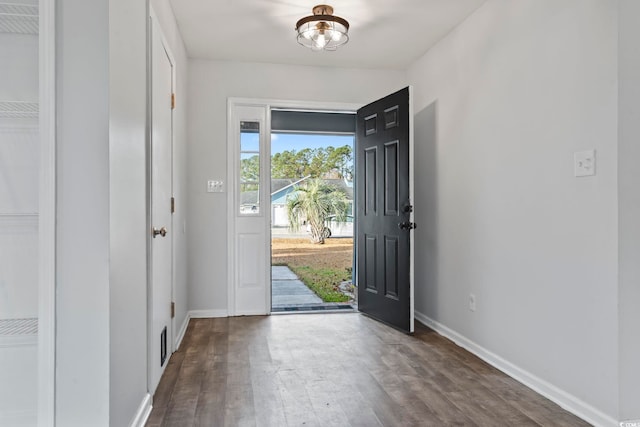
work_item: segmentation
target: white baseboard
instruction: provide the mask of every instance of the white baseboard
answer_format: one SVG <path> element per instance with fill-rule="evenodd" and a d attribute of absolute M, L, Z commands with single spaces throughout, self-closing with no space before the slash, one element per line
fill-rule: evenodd
<path fill-rule="evenodd" d="M 147 393 L 143 399 L 137 411 L 130 424 L 130 427 L 144 427 L 147 421 L 152 409 L 152 399 L 151 395 Z"/>
<path fill-rule="evenodd" d="M 180 346 L 186 332 L 189 323 L 190 317 L 191 319 L 190 313 L 187 313 L 181 326 L 176 337 L 175 347 L 176 351 L 178 350 Z"/>
<path fill-rule="evenodd" d="M 264 311 L 252 310 L 248 310 L 246 311 L 236 311 L 235 316 L 265 316 L 269 315 L 271 313 L 265 313 Z"/>
<path fill-rule="evenodd" d="M 548 382 L 528 372 L 477 344 L 464 336 L 440 323 L 415 310 L 415 318 L 419 321 L 496 368 L 567 410 L 582 419 L 598 427 L 608 427 L 619 426 L 618 422 L 614 419 L 581 400 Z"/>
<path fill-rule="evenodd" d="M 228 311 L 225 309 L 219 309 L 217 310 L 192 310 L 188 312 L 188 318 L 213 318 L 228 317 Z"/>

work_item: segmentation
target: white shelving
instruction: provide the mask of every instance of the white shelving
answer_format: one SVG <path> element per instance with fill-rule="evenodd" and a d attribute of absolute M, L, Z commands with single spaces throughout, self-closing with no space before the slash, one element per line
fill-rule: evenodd
<path fill-rule="evenodd" d="M 0 348 L 4 347 L 27 346 L 33 346 L 37 345 L 38 324 L 38 318 L 23 318 L 21 319 L 0 319 Z"/>
<path fill-rule="evenodd" d="M 0 100 L 0 118 L 31 118 L 36 119 L 38 118 L 39 108 L 38 103 L 27 102 L 11 101 L 4 101 Z"/>
<path fill-rule="evenodd" d="M 0 33 L 30 34 L 37 35 L 39 32 L 39 24 L 38 7 L 34 5 L 3 3 L 0 2 Z"/>
<path fill-rule="evenodd" d="M 0 55 L 3 71 L 0 83 L 0 205 L 0 426 L 37 426 L 38 366 L 38 315 L 39 187 L 40 159 L 39 105 L 36 101 L 39 97 L 39 12 L 36 0 L 12 0 L 21 4 L 0 1 Z"/>

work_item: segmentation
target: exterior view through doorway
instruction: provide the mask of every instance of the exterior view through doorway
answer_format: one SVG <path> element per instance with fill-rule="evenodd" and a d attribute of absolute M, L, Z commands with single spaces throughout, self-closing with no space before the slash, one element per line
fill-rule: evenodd
<path fill-rule="evenodd" d="M 314 242 L 333 241 L 332 219 L 341 223 L 348 223 L 351 215 L 357 243 L 349 245 L 357 263 L 350 257 L 358 290 L 358 311 L 409 333 L 413 332 L 413 227 L 413 144 L 411 91 L 408 87 L 365 106 L 350 104 L 234 98 L 228 99 L 228 216 L 228 316 L 273 314 L 271 280 L 272 226 L 282 217 L 283 207 L 271 202 L 278 195 L 271 189 L 272 155 L 272 134 L 276 143 L 280 137 L 298 135 L 331 135 L 350 134 L 356 148 L 351 150 L 356 177 L 354 210 L 345 195 L 341 198 L 326 189 L 327 180 L 334 174 L 344 181 L 348 168 L 337 166 L 332 167 L 333 172 L 318 173 L 312 155 L 308 161 L 309 169 L 290 170 L 296 163 L 295 158 L 284 158 L 280 163 L 289 182 L 284 185 L 293 194 L 285 197 L 286 217 L 293 231 L 309 233 Z M 303 193 L 322 193 L 323 204 L 332 206 L 330 219 L 306 208 Z M 351 123 L 349 132 L 326 127 L 327 120 L 310 120 L 317 114 L 346 119 Z M 317 262 L 320 244 L 314 244 L 306 258 Z M 279 152 L 281 158 L 285 151 L 293 151 L 293 145 Z M 394 318 L 386 318 L 384 313 L 394 313 Z M 273 150 L 274 170 L 277 164 Z M 326 152 L 317 157 L 329 157 Z M 300 254 L 299 249 L 290 253 Z"/>
<path fill-rule="evenodd" d="M 353 285 L 354 189 L 354 160 L 355 114 L 347 113 L 306 111 L 273 110 L 271 115 L 270 156 L 271 264 L 271 309 L 273 313 L 314 311 L 338 311 L 353 310 L 356 304 L 356 293 Z"/>

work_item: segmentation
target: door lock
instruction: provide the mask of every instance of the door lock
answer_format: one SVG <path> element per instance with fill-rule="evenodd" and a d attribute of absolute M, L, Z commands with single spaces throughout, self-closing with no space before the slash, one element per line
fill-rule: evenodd
<path fill-rule="evenodd" d="M 398 227 L 403 230 L 410 230 L 418 228 L 416 223 L 405 221 L 407 222 L 402 222 L 398 224 Z"/>
<path fill-rule="evenodd" d="M 154 227 L 153 230 L 153 235 L 152 233 L 153 238 L 156 238 L 157 235 L 162 235 L 160 236 L 165 237 L 167 233 L 167 231 L 166 227 L 162 227 L 159 229 L 158 229 Z"/>

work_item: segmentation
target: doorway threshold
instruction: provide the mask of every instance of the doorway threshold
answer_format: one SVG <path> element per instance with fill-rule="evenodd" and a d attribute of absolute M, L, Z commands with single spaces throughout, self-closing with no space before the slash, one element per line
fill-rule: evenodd
<path fill-rule="evenodd" d="M 276 305 L 272 306 L 271 314 L 305 313 L 332 312 L 352 312 L 357 311 L 357 307 L 352 303 L 309 303 L 305 304 L 298 304 Z"/>

